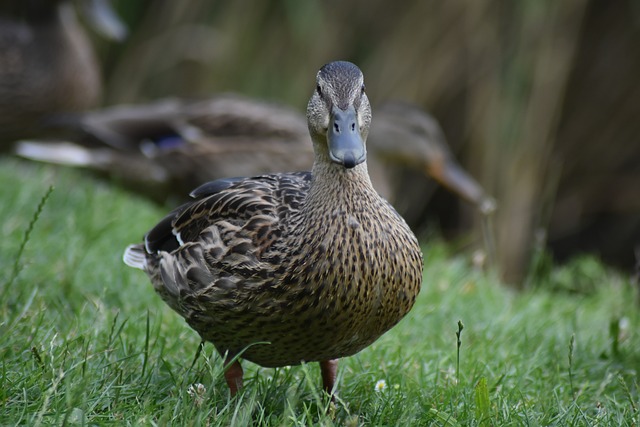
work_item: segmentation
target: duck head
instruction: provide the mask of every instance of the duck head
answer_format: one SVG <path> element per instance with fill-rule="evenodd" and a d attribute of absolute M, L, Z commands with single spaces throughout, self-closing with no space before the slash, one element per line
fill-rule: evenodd
<path fill-rule="evenodd" d="M 345 168 L 350 169 L 366 160 L 366 140 L 371 120 L 371 109 L 369 101 L 366 95 L 363 74 L 357 66 L 349 62 L 337 61 L 324 65 L 317 74 L 316 88 L 308 104 L 307 115 L 309 130 L 314 143 L 316 155 L 341 165 Z"/>

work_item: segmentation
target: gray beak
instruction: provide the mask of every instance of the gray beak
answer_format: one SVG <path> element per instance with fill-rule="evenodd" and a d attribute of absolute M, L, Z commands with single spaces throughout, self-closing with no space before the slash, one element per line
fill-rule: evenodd
<path fill-rule="evenodd" d="M 357 115 L 353 106 L 350 106 L 347 110 L 343 110 L 335 106 L 332 110 L 327 137 L 330 157 L 333 161 L 342 165 L 348 169 L 352 168 L 366 160 L 366 151 L 357 120 Z"/>

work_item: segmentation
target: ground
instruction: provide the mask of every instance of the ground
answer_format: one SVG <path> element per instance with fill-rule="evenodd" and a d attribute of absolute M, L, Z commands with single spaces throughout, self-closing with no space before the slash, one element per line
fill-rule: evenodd
<path fill-rule="evenodd" d="M 77 171 L 0 159 L 0 226 L 3 238 L 0 245 L 0 415 L 1 424 L 140 425 L 461 425 L 603 425 L 628 426 L 639 425 L 640 315 L 635 284 L 624 274 L 609 270 L 592 257 L 583 257 L 566 266 L 550 266 L 531 277 L 526 290 L 517 292 L 501 284 L 494 274 L 474 267 L 469 254 L 457 253 L 437 239 L 422 241 L 426 263 L 423 289 L 412 312 L 400 324 L 367 349 L 340 362 L 336 403 L 331 403 L 321 393 L 319 369 L 313 365 L 268 370 L 245 362 L 245 390 L 231 400 L 222 376 L 222 361 L 209 344 L 192 367 L 199 341 L 198 336 L 155 295 L 145 274 L 121 263 L 122 250 L 129 244 L 139 241 L 146 230 L 164 215 L 165 210 Z M 460 336 L 459 352 L 456 331 Z"/>

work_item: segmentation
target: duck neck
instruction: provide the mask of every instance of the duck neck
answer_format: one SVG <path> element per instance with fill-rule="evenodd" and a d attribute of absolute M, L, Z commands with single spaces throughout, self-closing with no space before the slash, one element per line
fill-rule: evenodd
<path fill-rule="evenodd" d="M 352 207 L 356 209 L 362 203 L 379 197 L 372 185 L 365 162 L 348 169 L 341 165 L 333 162 L 329 158 L 316 155 L 312 171 L 313 178 L 305 206 L 310 209 L 324 211 L 339 208 L 348 209 Z"/>

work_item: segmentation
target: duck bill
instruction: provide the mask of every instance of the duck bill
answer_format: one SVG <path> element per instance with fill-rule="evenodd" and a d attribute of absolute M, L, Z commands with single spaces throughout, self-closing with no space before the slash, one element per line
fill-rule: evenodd
<path fill-rule="evenodd" d="M 356 112 L 353 106 L 351 106 L 345 110 L 335 107 L 333 108 L 330 120 L 327 136 L 330 157 L 332 161 L 342 165 L 348 169 L 352 168 L 366 160 L 366 150 L 364 141 L 361 135 Z"/>
<path fill-rule="evenodd" d="M 465 200 L 475 205 L 484 213 L 491 213 L 495 208 L 495 201 L 486 195 L 483 189 L 474 178 L 473 178 L 455 162 L 445 161 L 445 163 L 436 168 L 432 168 L 427 172 L 443 185 Z"/>

